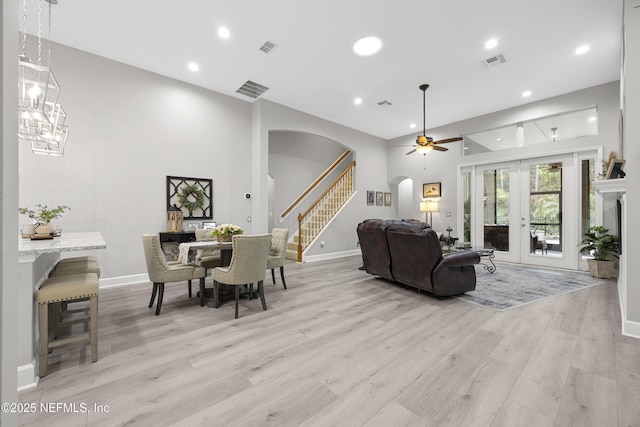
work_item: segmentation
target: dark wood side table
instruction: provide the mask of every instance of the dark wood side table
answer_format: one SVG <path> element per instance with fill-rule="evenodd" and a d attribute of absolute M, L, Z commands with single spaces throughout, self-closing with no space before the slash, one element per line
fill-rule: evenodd
<path fill-rule="evenodd" d="M 195 231 L 184 231 L 182 232 L 159 232 L 159 240 L 167 261 L 173 261 L 177 260 L 179 253 L 179 243 L 196 241 Z"/>

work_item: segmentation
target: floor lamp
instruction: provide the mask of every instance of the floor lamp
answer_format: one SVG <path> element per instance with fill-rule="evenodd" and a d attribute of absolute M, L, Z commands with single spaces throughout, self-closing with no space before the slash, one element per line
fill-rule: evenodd
<path fill-rule="evenodd" d="M 421 212 L 425 212 L 425 222 L 426 220 L 426 213 L 429 213 L 429 222 L 428 222 L 431 228 L 433 228 L 432 219 L 432 214 L 433 212 L 437 212 L 438 208 L 438 204 L 437 201 L 431 201 L 427 200 L 420 203 L 420 210 Z"/>

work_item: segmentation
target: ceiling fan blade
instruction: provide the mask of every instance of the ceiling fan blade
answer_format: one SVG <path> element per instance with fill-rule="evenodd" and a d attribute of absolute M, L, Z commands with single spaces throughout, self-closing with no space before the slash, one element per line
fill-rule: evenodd
<path fill-rule="evenodd" d="M 433 150 L 440 151 L 448 151 L 448 149 L 444 147 L 435 146 L 434 144 L 433 149 Z"/>
<path fill-rule="evenodd" d="M 416 152 L 416 148 L 413 149 L 407 153 L 405 154 L 407 155 L 411 154 L 415 152 Z"/>
<path fill-rule="evenodd" d="M 463 138 L 461 137 L 453 137 L 455 138 L 451 138 L 435 141 L 433 141 L 433 144 L 441 144 L 453 142 L 463 140 Z"/>

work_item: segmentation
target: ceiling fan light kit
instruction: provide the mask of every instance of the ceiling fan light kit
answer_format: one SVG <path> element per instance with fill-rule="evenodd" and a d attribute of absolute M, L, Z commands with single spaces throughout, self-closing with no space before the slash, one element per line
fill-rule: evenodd
<path fill-rule="evenodd" d="M 458 137 L 435 141 L 430 137 L 426 137 L 426 91 L 430 86 L 427 84 L 422 84 L 418 88 L 423 91 L 423 134 L 418 136 L 416 140 L 416 144 L 413 149 L 405 154 L 409 155 L 415 152 L 425 155 L 434 150 L 439 151 L 448 151 L 447 148 L 438 146 L 438 144 L 442 144 L 452 142 L 459 141 L 463 139 L 462 137 Z"/>

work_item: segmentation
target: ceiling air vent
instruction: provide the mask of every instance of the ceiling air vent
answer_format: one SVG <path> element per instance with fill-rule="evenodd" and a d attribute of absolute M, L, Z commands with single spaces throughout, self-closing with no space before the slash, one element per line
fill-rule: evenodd
<path fill-rule="evenodd" d="M 265 53 L 269 53 L 271 50 L 277 46 L 277 44 L 269 41 L 266 41 L 260 48 L 259 50 Z"/>
<path fill-rule="evenodd" d="M 249 80 L 239 88 L 236 92 L 247 96 L 256 99 L 269 89 L 268 87 L 259 84 Z"/>
<path fill-rule="evenodd" d="M 393 104 L 386 100 L 384 100 L 379 102 L 376 104 L 382 107 L 388 107 L 392 105 Z"/>
<path fill-rule="evenodd" d="M 494 56 L 482 61 L 482 64 L 486 67 L 493 67 L 502 64 L 506 62 L 506 60 L 503 54 L 499 54 L 499 55 Z"/>

